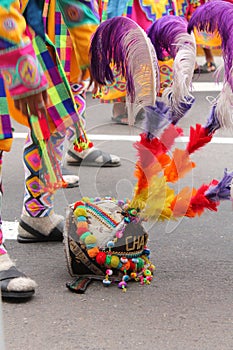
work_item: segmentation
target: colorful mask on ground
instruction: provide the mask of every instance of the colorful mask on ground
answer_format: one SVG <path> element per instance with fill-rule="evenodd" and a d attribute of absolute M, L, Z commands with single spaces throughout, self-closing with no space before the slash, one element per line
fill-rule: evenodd
<path fill-rule="evenodd" d="M 65 242 L 66 254 L 69 271 L 72 276 L 79 276 L 72 282 L 66 285 L 72 291 L 79 293 L 84 292 L 88 284 L 93 280 L 102 280 L 104 286 L 108 286 L 113 283 L 117 283 L 118 287 L 125 291 L 130 280 L 138 281 L 142 284 L 150 284 L 153 277 L 154 266 L 149 259 L 150 251 L 147 246 L 148 236 L 138 215 L 138 211 L 129 207 L 130 202 L 118 201 L 108 197 L 102 199 L 98 198 L 94 199 L 83 199 L 70 207 L 67 214 L 67 220 L 65 234 Z"/>

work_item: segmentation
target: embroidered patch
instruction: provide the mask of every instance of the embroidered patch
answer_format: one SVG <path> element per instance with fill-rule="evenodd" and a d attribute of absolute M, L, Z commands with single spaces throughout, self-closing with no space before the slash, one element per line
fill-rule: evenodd
<path fill-rule="evenodd" d="M 83 11 L 79 8 L 74 5 L 71 5 L 66 7 L 65 11 L 67 18 L 70 22 L 80 22 L 82 20 L 83 16 Z"/>
<path fill-rule="evenodd" d="M 14 73 L 15 73 L 14 70 L 13 70 L 9 68 L 10 69 L 3 69 L 2 68 L 1 73 L 7 86 L 10 87 L 12 85 Z"/>
<path fill-rule="evenodd" d="M 19 79 L 23 85 L 29 88 L 35 88 L 39 86 L 41 80 L 40 71 L 39 71 L 37 62 L 33 57 L 29 55 L 25 55 L 20 58 L 17 63 L 16 70 L 18 74 Z"/>
<path fill-rule="evenodd" d="M 8 31 L 10 30 L 14 30 L 16 26 L 16 25 L 15 21 L 11 18 L 7 18 L 3 23 L 4 28 Z"/>

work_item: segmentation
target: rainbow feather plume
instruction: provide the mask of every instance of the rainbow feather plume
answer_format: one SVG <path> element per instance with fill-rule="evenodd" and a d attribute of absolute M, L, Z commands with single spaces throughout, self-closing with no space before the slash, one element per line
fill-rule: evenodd
<path fill-rule="evenodd" d="M 157 220 L 174 219 L 184 216 L 192 218 L 203 214 L 205 210 L 217 211 L 217 208 L 222 200 L 229 200 L 231 197 L 231 184 L 233 177 L 233 172 L 229 172 L 225 169 L 223 178 L 219 181 L 213 180 L 207 185 L 201 185 L 199 189 L 185 187 L 177 194 L 169 187 L 168 183 L 174 183 L 178 181 L 194 168 L 195 164 L 190 160 L 190 155 L 206 145 L 212 138 L 212 134 L 208 136 L 208 129 L 197 124 L 195 128 L 190 127 L 190 139 L 185 150 L 176 148 L 171 152 L 171 150 L 174 145 L 174 138 L 170 143 L 169 148 L 165 147 L 162 141 L 162 135 L 153 139 L 147 138 L 146 134 L 141 134 L 141 141 L 136 143 L 139 159 L 137 163 L 138 170 L 137 174 L 138 182 L 135 188 L 134 196 L 130 205 L 141 209 L 141 217 L 145 219 Z M 146 148 L 146 154 L 140 150 Z M 177 132 L 176 137 L 180 136 Z M 165 129 L 164 135 L 167 134 Z"/>

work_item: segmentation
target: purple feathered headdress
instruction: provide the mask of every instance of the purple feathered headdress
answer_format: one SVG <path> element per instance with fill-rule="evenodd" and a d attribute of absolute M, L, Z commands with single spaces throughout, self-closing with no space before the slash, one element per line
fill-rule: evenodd
<path fill-rule="evenodd" d="M 157 56 L 159 60 L 164 60 L 165 56 L 164 55 L 165 51 L 169 55 L 174 59 L 179 48 L 176 44 L 178 35 L 182 35 L 187 32 L 187 22 L 184 18 L 176 16 L 167 15 L 162 17 L 156 21 L 148 28 L 147 32 L 148 36 L 151 40 L 152 43 L 155 48 Z"/>
<path fill-rule="evenodd" d="M 233 4 L 226 1 L 218 0 L 212 0 L 201 6 L 195 11 L 191 17 L 190 21 L 188 25 L 188 32 L 191 33 L 195 27 L 200 31 L 204 31 L 212 33 L 216 31 L 218 32 L 222 40 L 222 46 L 223 56 L 225 63 L 225 71 L 227 80 L 230 84 L 233 90 L 233 79 L 231 71 L 232 70 L 233 54 L 233 37 L 232 33 L 233 23 Z"/>
<path fill-rule="evenodd" d="M 201 6 L 193 13 L 188 26 L 188 33 L 192 32 L 195 28 L 200 31 L 204 31 L 213 33 L 218 32 L 222 41 L 221 45 L 224 62 L 225 74 L 224 79 L 223 88 L 216 101 L 216 108 L 215 112 L 221 126 L 232 127 L 233 121 L 232 116 L 233 94 L 233 49 L 232 51 L 233 43 L 233 4 L 229 2 L 220 0 L 212 0 Z"/>
<path fill-rule="evenodd" d="M 113 72 L 114 66 L 119 70 L 126 79 L 127 99 L 129 106 L 128 111 L 130 124 L 134 122 L 134 117 L 140 109 L 146 106 L 154 106 L 159 85 L 159 73 L 156 53 L 150 40 L 142 28 L 137 23 L 126 17 L 115 17 L 104 22 L 99 26 L 93 37 L 90 50 L 91 60 L 91 73 L 94 80 L 102 85 L 106 85 L 114 81 L 114 76 Z"/>
<path fill-rule="evenodd" d="M 196 53 L 196 45 L 194 36 L 187 33 L 187 21 L 183 18 L 176 16 L 167 15 L 159 19 L 150 26 L 147 32 L 155 48 L 157 56 L 160 60 L 165 60 L 164 51 L 174 59 L 173 70 L 173 80 L 172 85 L 164 90 L 163 97 L 164 102 L 170 106 L 175 123 L 183 116 L 188 109 L 190 109 L 194 101 L 194 97 L 190 93 L 192 78 L 195 65 Z"/>

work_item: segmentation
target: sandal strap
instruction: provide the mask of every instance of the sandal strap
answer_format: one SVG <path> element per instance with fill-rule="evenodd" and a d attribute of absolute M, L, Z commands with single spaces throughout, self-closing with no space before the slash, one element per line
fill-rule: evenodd
<path fill-rule="evenodd" d="M 18 270 L 15 266 L 13 266 L 7 270 L 0 271 L 0 281 L 2 281 L 16 278 L 21 277 L 26 277 L 26 275 Z"/>
<path fill-rule="evenodd" d="M 73 152 L 70 150 L 68 150 L 67 154 L 69 155 L 76 160 L 80 162 L 81 160 L 82 162 L 82 158 L 78 156 Z"/>
<path fill-rule="evenodd" d="M 44 240 L 46 236 L 41 234 L 41 233 L 30 226 L 24 222 L 25 221 L 20 220 L 20 223 L 19 223 L 21 227 L 35 237 L 40 239 L 43 240 Z"/>
<path fill-rule="evenodd" d="M 41 242 L 46 241 L 44 242 L 51 241 L 62 241 L 63 239 L 63 233 L 56 227 L 53 228 L 49 235 L 44 235 L 27 224 L 23 221 L 21 219 L 19 224 L 22 228 L 33 236 Z"/>
<path fill-rule="evenodd" d="M 112 159 L 111 158 L 110 154 L 98 149 L 94 149 L 94 150 L 90 152 L 83 158 L 80 157 L 74 153 L 70 150 L 67 151 L 68 155 L 69 155 L 79 162 L 83 162 L 84 165 L 85 163 L 86 162 L 95 162 L 98 157 L 102 156 L 103 158 L 103 163 L 111 162 Z"/>
<path fill-rule="evenodd" d="M 110 161 L 111 161 L 111 157 L 110 154 L 98 149 L 93 150 L 92 152 L 88 153 L 86 157 L 84 157 L 84 162 L 87 161 L 95 161 L 98 157 L 102 156 L 104 164 L 105 163 L 106 163 Z"/>

